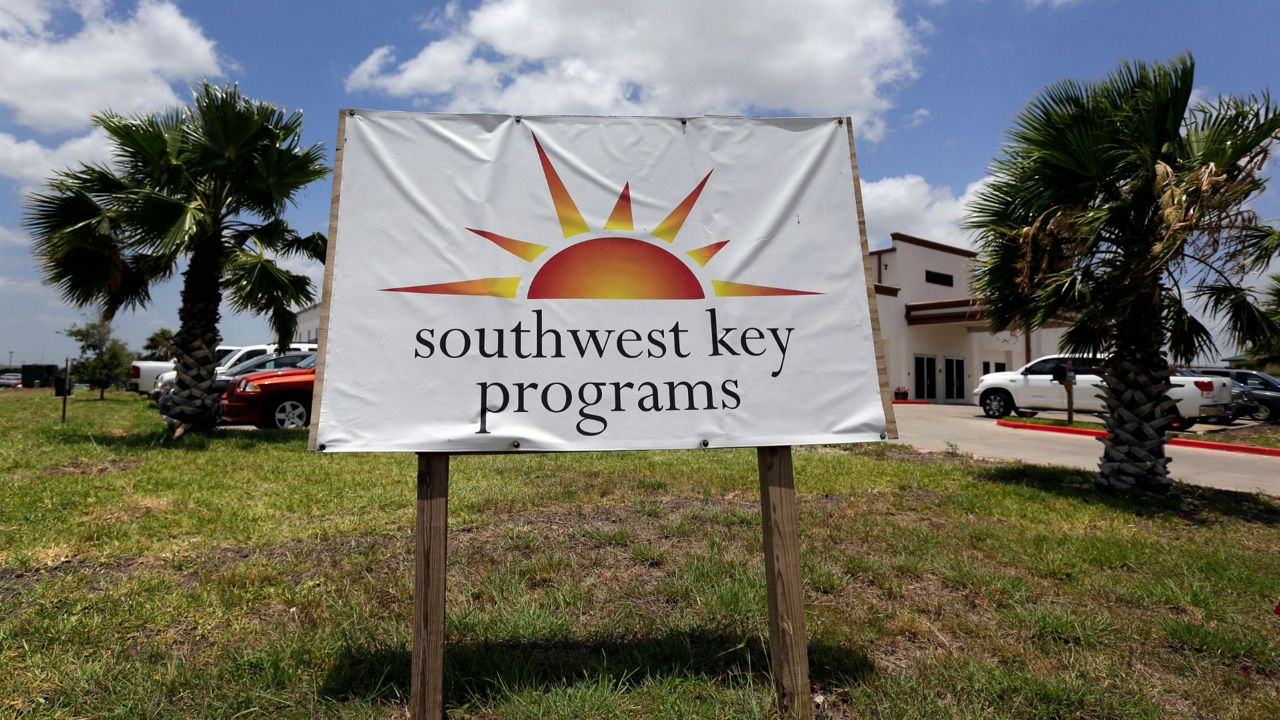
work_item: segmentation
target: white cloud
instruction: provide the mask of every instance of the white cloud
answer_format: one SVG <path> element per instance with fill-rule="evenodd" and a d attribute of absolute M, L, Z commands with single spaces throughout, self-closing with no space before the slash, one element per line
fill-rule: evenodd
<path fill-rule="evenodd" d="M 922 176 L 914 175 L 884 178 L 863 184 L 863 196 L 869 241 L 873 248 L 887 245 L 890 232 L 901 232 L 946 244 L 967 247 L 972 245 L 970 233 L 960 229 L 967 204 L 987 181 L 983 179 L 969 184 L 958 198 L 949 187 L 930 185 Z"/>
<path fill-rule="evenodd" d="M 20 307 L 24 309 L 24 313 L 6 313 L 5 319 L 17 325 L 23 325 L 30 317 L 30 313 L 38 308 L 61 309 L 65 307 L 55 288 L 43 284 L 37 280 L 17 277 L 0 276 L 0 303 L 7 307 Z"/>
<path fill-rule="evenodd" d="M 596 0 L 484 0 L 470 12 L 449 11 L 430 17 L 428 28 L 442 28 L 442 35 L 405 61 L 389 45 L 375 49 L 347 76 L 348 91 L 373 91 L 454 110 L 488 110 L 525 113 L 686 114 L 791 111 L 818 114 L 851 114 L 869 140 L 883 134 L 883 114 L 892 106 L 887 89 L 916 77 L 915 58 L 921 52 L 912 28 L 899 17 L 895 0 L 810 0 L 753 4 L 748 11 L 733 0 L 656 0 L 640 4 L 603 3 Z"/>
<path fill-rule="evenodd" d="M 919 108 L 911 113 L 908 125 L 908 127 L 914 128 L 923 125 L 929 118 L 931 114 L 927 108 Z"/>
<path fill-rule="evenodd" d="M 72 131 L 88 127 L 90 114 L 109 109 L 124 113 L 153 111 L 180 102 L 171 85 L 221 73 L 213 42 L 172 3 L 158 0 L 140 0 L 130 16 L 122 18 L 108 16 L 106 2 L 70 2 L 66 0 L 49 0 L 39 4 L 24 0 L 15 7 L 26 8 L 6 15 L 0 22 L 0 66 L 5 68 L 0 85 L 0 104 L 8 107 L 17 123 L 42 131 Z M 74 34 L 60 37 L 49 35 L 54 12 L 69 12 L 77 16 L 81 24 Z"/>
<path fill-rule="evenodd" d="M 17 229 L 0 225 L 0 248 L 11 247 L 23 247 L 29 244 L 29 239 L 23 232 Z"/>
<path fill-rule="evenodd" d="M 45 0 L 5 0 L 5 4 L 0 7 L 0 34 L 29 34 L 35 29 L 41 28 L 48 22 L 50 13 L 49 3 Z"/>
<path fill-rule="evenodd" d="M 56 146 L 48 147 L 32 139 L 21 140 L 11 134 L 0 132 L 0 176 L 16 179 L 24 192 L 36 189 L 55 171 L 81 163 L 105 162 L 109 156 L 109 147 L 106 133 L 96 129 L 84 135 L 70 139 Z"/>

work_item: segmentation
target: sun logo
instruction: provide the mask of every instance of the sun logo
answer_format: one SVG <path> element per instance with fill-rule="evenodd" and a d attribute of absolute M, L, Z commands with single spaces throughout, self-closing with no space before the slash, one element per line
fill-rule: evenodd
<path fill-rule="evenodd" d="M 629 183 L 625 184 L 601 232 L 592 232 L 535 134 L 531 134 L 565 240 L 586 234 L 593 236 L 562 248 L 546 260 L 529 281 L 526 294 L 529 299 L 704 299 L 704 288 L 689 263 L 660 243 L 672 245 L 714 171 L 709 171 L 697 186 L 646 237 L 634 231 Z M 485 278 L 384 289 L 393 292 L 516 298 L 523 276 Z M 813 295 L 818 293 L 722 280 L 710 280 L 716 297 Z M 508 237 L 490 231 L 467 228 L 471 233 L 491 241 L 502 250 L 533 264 L 551 247 Z M 724 240 L 684 252 L 698 268 L 704 267 L 731 241 Z"/>

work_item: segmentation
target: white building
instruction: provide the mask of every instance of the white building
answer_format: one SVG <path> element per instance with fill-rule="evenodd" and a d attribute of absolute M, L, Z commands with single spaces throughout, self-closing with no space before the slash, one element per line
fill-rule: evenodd
<path fill-rule="evenodd" d="M 1047 328 L 1027 335 L 1005 332 L 994 334 L 988 330 L 979 302 L 970 296 L 971 264 L 977 253 L 900 233 L 891 233 L 891 247 L 870 252 L 884 353 L 891 388 L 906 387 L 910 399 L 957 403 L 971 402 L 969 394 L 982 374 L 1019 368 L 1033 358 L 1056 353 L 1063 329 Z"/>
<path fill-rule="evenodd" d="M 295 342 L 318 343 L 320 324 L 320 306 L 317 302 L 298 312 L 294 340 Z"/>

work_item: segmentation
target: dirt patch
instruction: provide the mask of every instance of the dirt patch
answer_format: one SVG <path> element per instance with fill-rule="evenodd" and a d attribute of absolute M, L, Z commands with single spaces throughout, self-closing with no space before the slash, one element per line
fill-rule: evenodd
<path fill-rule="evenodd" d="M 111 583 L 133 575 L 143 566 L 154 566 L 160 563 L 157 558 L 145 558 L 125 557 L 104 562 L 70 558 L 44 566 L 28 569 L 0 567 L 0 602 L 4 602 L 24 592 L 36 583 L 48 578 L 76 573 L 101 576 Z"/>
<path fill-rule="evenodd" d="M 71 463 L 50 467 L 44 473 L 50 476 L 77 475 L 105 475 L 123 472 L 137 466 L 142 461 L 135 459 L 122 459 L 88 460 L 79 460 Z"/>
<path fill-rule="evenodd" d="M 808 452 L 849 454 L 882 460 L 906 460 L 919 463 L 950 465 L 961 465 L 971 467 L 991 467 L 1011 464 L 1008 459 L 982 457 L 962 452 L 921 450 L 908 445 L 890 442 L 886 443 L 865 443 L 823 446 L 804 449 Z"/>
<path fill-rule="evenodd" d="M 84 516 L 85 520 L 91 522 L 112 523 L 135 520 L 148 515 L 166 512 L 174 509 L 175 505 L 171 500 L 165 498 L 149 497 L 142 497 L 138 498 L 132 498 L 122 507 L 108 510 L 104 509 L 91 512 Z"/>

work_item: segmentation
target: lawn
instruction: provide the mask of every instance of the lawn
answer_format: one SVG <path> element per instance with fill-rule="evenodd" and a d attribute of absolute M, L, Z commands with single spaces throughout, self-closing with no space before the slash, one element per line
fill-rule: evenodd
<path fill-rule="evenodd" d="M 1215 441 L 1254 445 L 1273 448 L 1280 448 L 1280 426 L 1273 424 L 1261 425 L 1229 430 L 1215 433 L 1207 438 Z"/>
<path fill-rule="evenodd" d="M 147 402 L 125 394 L 74 398 L 66 427 L 58 425 L 58 401 L 42 392 L 0 392 L 0 717 L 397 717 L 404 712 L 408 689 L 414 459 L 406 455 L 311 455 L 302 432 L 231 431 L 167 442 Z M 1265 497 L 1177 486 L 1169 497 L 1142 502 L 1097 493 L 1087 472 L 982 462 L 957 454 L 921 454 L 896 445 L 796 449 L 796 465 L 812 676 L 826 718 L 1277 718 L 1280 703 L 1280 503 Z M 767 718 L 771 700 L 754 452 L 720 451 L 466 457 L 453 460 L 445 688 L 451 718 Z"/>

